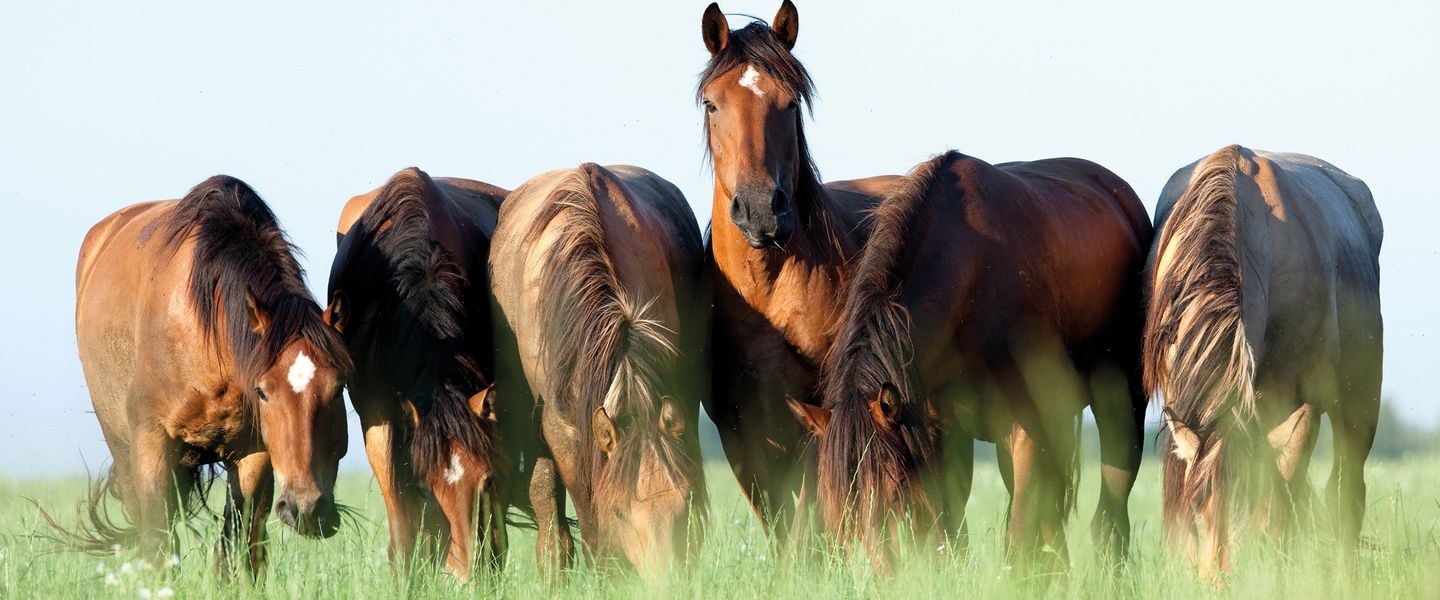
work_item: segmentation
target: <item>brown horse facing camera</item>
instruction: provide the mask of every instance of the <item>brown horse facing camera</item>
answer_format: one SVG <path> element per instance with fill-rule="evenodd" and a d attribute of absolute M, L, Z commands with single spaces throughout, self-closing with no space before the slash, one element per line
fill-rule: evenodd
<path fill-rule="evenodd" d="M 491 254 L 494 297 L 498 305 L 499 399 L 507 448 L 527 458 L 523 471 L 531 473 L 529 500 L 538 523 L 537 560 L 552 578 L 572 562 L 573 544 L 564 516 L 564 496 L 569 491 L 588 556 L 602 561 L 623 556 L 648 579 L 662 577 L 673 562 L 686 556 L 691 521 L 702 515 L 706 500 L 697 429 L 705 307 L 700 280 L 703 246 L 693 214 L 677 187 L 638 167 L 585 164 L 576 169 L 557 170 L 534 177 L 505 198 Z"/>
<path fill-rule="evenodd" d="M 497 437 L 493 393 L 493 349 L 487 259 L 500 203 L 507 191 L 476 181 L 447 178 L 433 179 L 416 168 L 401 170 L 379 189 L 350 199 L 341 215 L 338 250 L 330 274 L 327 320 L 340 330 L 356 363 L 348 388 L 364 431 L 366 451 L 387 508 L 390 559 L 405 565 L 422 553 L 427 561 L 443 552 L 448 570 L 466 580 L 474 563 L 499 569 L 505 553 L 506 469 L 508 464 Z"/>
<path fill-rule="evenodd" d="M 1144 356 L 1146 388 L 1163 396 L 1166 428 L 1161 440 L 1165 534 L 1174 549 L 1194 560 L 1202 574 L 1217 578 L 1229 570 L 1238 526 L 1248 521 L 1282 539 L 1295 532 L 1295 522 L 1312 506 L 1307 472 L 1321 413 L 1329 414 L 1333 425 L 1335 455 L 1327 491 L 1332 527 L 1344 553 L 1352 553 L 1358 541 L 1366 503 L 1364 465 L 1374 440 L 1379 410 L 1383 358 L 1378 259 L 1384 228 L 1367 185 L 1324 161 L 1306 155 L 1263 152 L 1232 145 L 1176 172 L 1165 187 L 1157 207 L 1158 241 L 1153 251 Z"/>
<path fill-rule="evenodd" d="M 265 524 L 276 480 L 281 490 L 274 507 L 281 520 L 306 537 L 333 536 L 340 522 L 332 493 L 337 466 L 347 447 L 342 389 L 351 362 L 337 333 L 323 323 L 321 311 L 307 291 L 292 248 L 268 207 L 243 181 L 218 175 L 193 188 L 182 200 L 134 204 L 102 220 L 85 236 L 77 270 L 76 330 L 80 355 L 95 411 L 114 459 L 112 470 L 90 497 L 92 529 L 72 537 L 94 551 L 109 551 L 110 544 L 137 541 L 150 553 L 175 542 L 169 528 L 180 512 L 193 513 L 203 484 L 197 468 L 219 462 L 228 470 L 228 489 L 220 564 L 228 565 L 232 551 L 248 552 L 248 565 L 257 572 L 265 560 Z M 114 526 L 99 505 L 106 491 L 117 492 L 135 529 Z"/>
<path fill-rule="evenodd" d="M 705 410 L 718 427 L 726 456 L 743 490 L 762 522 L 782 540 L 805 527 L 809 518 L 791 519 L 811 502 L 814 460 L 805 447 L 806 433 L 786 408 L 787 399 L 819 405 L 819 366 L 833 339 L 846 273 L 866 234 L 865 214 L 882 197 L 893 191 L 901 178 L 893 176 L 821 184 L 805 140 L 802 108 L 809 104 L 814 83 L 791 51 L 796 41 L 799 19 L 794 5 L 785 0 L 772 27 L 758 22 L 732 32 L 718 5 L 710 4 L 702 19 L 702 35 L 712 58 L 701 76 L 697 96 L 705 111 L 705 135 L 715 174 L 708 268 L 714 289 L 712 390 Z"/>
<path fill-rule="evenodd" d="M 1103 482 L 1092 530 L 1104 560 L 1117 560 L 1125 553 L 1129 531 L 1127 501 L 1139 465 L 1145 400 L 1139 377 L 1140 334 L 1143 324 L 1140 278 L 1152 233 L 1145 210 L 1129 185 L 1102 167 L 1081 159 L 1065 158 L 994 165 L 950 151 L 917 166 L 901 189 L 874 210 L 872 234 L 852 273 L 838 336 L 824 366 L 824 407 L 791 403 L 796 413 L 817 435 L 819 498 L 828 530 L 886 570 L 902 535 L 929 546 L 965 532 L 965 508 L 971 487 L 974 438 L 996 441 L 1002 477 L 1011 494 L 1006 535 L 1007 554 L 1018 566 L 1056 573 L 1068 563 L 1064 523 L 1074 503 L 1080 411 L 1089 403 L 1100 426 Z"/>

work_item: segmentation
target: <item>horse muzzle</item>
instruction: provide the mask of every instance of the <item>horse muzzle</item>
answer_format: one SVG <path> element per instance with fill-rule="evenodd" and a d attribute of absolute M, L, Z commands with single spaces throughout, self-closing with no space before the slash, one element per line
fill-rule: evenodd
<path fill-rule="evenodd" d="M 733 196 L 730 211 L 730 217 L 752 248 L 758 249 L 782 246 L 790 239 L 794 231 L 794 219 L 790 195 L 786 190 L 779 188 L 772 188 L 765 190 L 744 190 Z"/>
<path fill-rule="evenodd" d="M 339 525 L 339 510 L 331 496 L 317 492 L 308 494 L 287 492 L 282 494 L 275 507 L 276 516 L 284 523 L 303 536 L 313 538 L 329 538 L 337 532 Z"/>

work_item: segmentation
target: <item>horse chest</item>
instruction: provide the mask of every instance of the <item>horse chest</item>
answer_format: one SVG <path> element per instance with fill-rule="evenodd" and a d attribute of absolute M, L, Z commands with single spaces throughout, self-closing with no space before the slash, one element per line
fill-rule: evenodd
<path fill-rule="evenodd" d="M 218 457 L 227 457 L 251 451 L 259 438 L 253 432 L 249 411 L 245 409 L 243 397 L 237 392 L 223 389 L 217 393 L 207 393 L 197 390 L 188 395 L 186 399 L 171 409 L 164 422 L 168 435 L 201 452 L 191 452 L 197 456 L 212 454 Z"/>
<path fill-rule="evenodd" d="M 738 274 L 722 267 L 744 306 L 731 307 L 728 312 L 732 315 L 748 312 L 759 316 L 765 321 L 754 326 L 767 326 L 784 339 L 785 343 L 809 362 L 818 364 L 829 347 L 833 322 L 838 314 L 838 304 L 841 291 L 833 284 L 835 278 L 825 271 L 802 268 L 789 260 L 776 272 L 754 265 Z M 758 331 L 752 330 L 747 334 L 755 335 Z"/>

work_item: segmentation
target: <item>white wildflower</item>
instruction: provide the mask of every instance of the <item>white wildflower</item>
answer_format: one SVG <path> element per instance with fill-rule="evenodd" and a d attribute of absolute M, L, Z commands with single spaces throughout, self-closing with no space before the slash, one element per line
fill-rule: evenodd
<path fill-rule="evenodd" d="M 123 547 L 119 544 L 113 544 L 111 547 L 113 554 L 118 557 L 122 553 Z"/>
<path fill-rule="evenodd" d="M 152 593 L 150 589 L 146 587 L 140 587 L 137 591 L 138 597 L 145 600 L 149 600 L 152 596 Z"/>
<path fill-rule="evenodd" d="M 155 596 L 157 598 L 172 598 L 175 594 L 174 590 L 168 587 L 164 587 L 156 591 Z"/>
<path fill-rule="evenodd" d="M 114 573 L 107 573 L 104 578 L 104 582 L 106 586 L 114 586 L 119 584 L 118 578 L 116 577 Z"/>
<path fill-rule="evenodd" d="M 180 557 L 176 554 L 171 554 L 164 564 L 168 567 L 176 567 L 180 565 Z"/>
<path fill-rule="evenodd" d="M 120 570 L 121 573 L 128 573 L 132 571 L 132 563 L 127 561 L 121 565 Z"/>
<path fill-rule="evenodd" d="M 97 562 L 96 569 L 95 569 L 97 574 L 104 574 L 106 570 L 103 562 Z"/>

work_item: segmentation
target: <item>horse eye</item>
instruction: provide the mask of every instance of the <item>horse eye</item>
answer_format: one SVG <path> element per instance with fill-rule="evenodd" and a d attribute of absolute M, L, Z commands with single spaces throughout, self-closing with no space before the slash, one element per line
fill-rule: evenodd
<path fill-rule="evenodd" d="M 261 401 L 268 401 L 268 397 L 264 391 L 264 390 L 257 386 L 254 390 L 256 394 Z"/>
<path fill-rule="evenodd" d="M 712 114 L 718 111 L 718 109 L 715 104 L 706 101 L 705 106 L 707 112 Z"/>
<path fill-rule="evenodd" d="M 792 112 L 797 110 L 799 105 L 797 101 L 792 101 L 787 105 L 786 110 Z"/>

